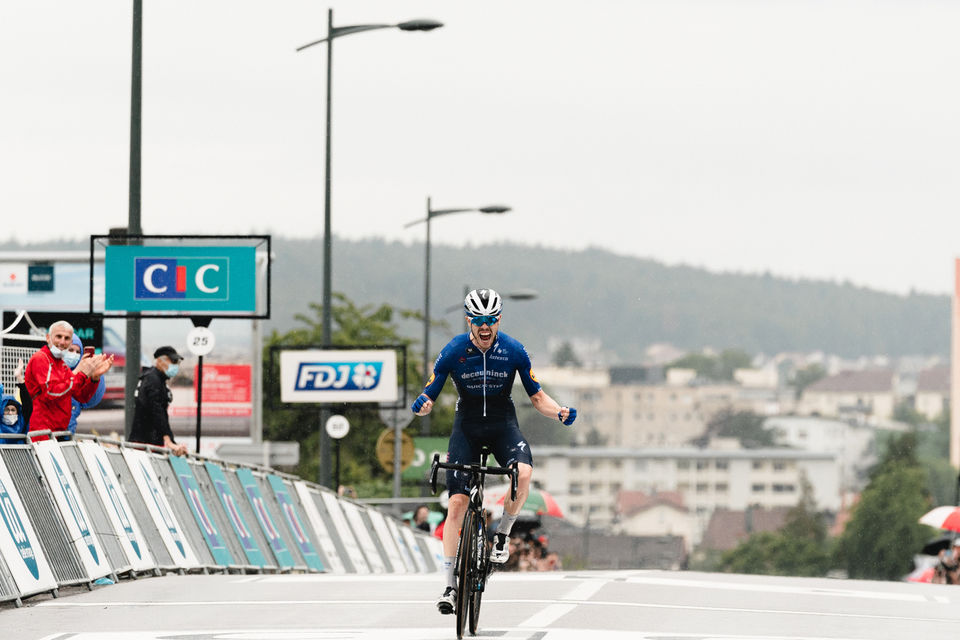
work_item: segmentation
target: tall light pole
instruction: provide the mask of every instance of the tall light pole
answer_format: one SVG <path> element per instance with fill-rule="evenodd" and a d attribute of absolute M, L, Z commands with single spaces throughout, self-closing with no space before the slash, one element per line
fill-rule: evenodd
<path fill-rule="evenodd" d="M 439 216 L 459 213 L 476 212 L 487 214 L 500 214 L 510 211 L 510 207 L 502 205 L 492 205 L 476 208 L 458 208 L 433 210 L 431 204 L 431 198 L 427 197 L 427 218 L 413 221 L 405 225 L 405 229 L 420 223 L 426 222 L 425 263 L 424 314 L 423 365 L 423 374 L 426 379 L 430 373 L 430 355 L 429 342 L 430 320 L 430 279 L 431 267 L 430 263 L 431 237 L 431 220 Z M 430 415 L 422 417 L 421 426 L 421 435 L 430 435 Z"/>
<path fill-rule="evenodd" d="M 324 247 L 322 293 L 322 346 L 327 347 L 331 346 L 331 286 L 332 276 L 331 187 L 331 116 L 332 92 L 332 64 L 333 42 L 336 38 L 365 31 L 390 28 L 397 28 L 404 31 L 429 31 L 443 26 L 441 22 L 425 19 L 418 19 L 396 24 L 372 24 L 337 27 L 333 25 L 333 10 L 328 8 L 328 32 L 325 38 L 297 47 L 298 52 L 318 44 L 327 42 L 326 102 L 325 181 L 324 210 Z M 325 431 L 325 425 L 330 410 L 325 406 L 321 409 L 320 426 L 321 447 L 320 484 L 330 486 L 330 445 L 329 438 Z"/>
<path fill-rule="evenodd" d="M 141 235 L 141 129 L 142 107 L 142 0 L 134 0 L 133 7 L 130 140 L 127 235 Z M 135 394 L 140 374 L 141 348 L 141 325 L 139 317 L 127 317 L 126 322 L 124 376 L 125 374 L 124 397 L 124 432 L 126 437 L 130 437 L 135 409 Z"/>

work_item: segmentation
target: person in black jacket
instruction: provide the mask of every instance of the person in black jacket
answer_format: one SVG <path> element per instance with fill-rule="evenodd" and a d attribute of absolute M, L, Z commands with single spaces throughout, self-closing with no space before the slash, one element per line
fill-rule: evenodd
<path fill-rule="evenodd" d="M 176 455 L 184 455 L 187 451 L 186 445 L 176 443 L 170 427 L 167 408 L 172 399 L 172 394 L 166 383 L 179 372 L 179 362 L 183 359 L 172 346 L 163 346 L 154 351 L 155 365 L 141 375 L 135 394 L 136 398 L 134 417 L 129 440 L 168 448 Z"/>

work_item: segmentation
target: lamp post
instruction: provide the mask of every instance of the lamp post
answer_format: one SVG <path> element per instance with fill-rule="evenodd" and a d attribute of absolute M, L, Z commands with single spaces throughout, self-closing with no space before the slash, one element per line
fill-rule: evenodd
<path fill-rule="evenodd" d="M 432 209 L 430 196 L 427 200 L 427 215 L 425 219 L 416 220 L 405 225 L 405 228 L 424 222 L 426 223 L 425 262 L 424 319 L 423 361 L 424 377 L 429 376 L 430 368 L 429 332 L 430 328 L 430 274 L 431 220 L 439 216 L 459 213 L 476 212 L 487 214 L 500 214 L 510 211 L 510 207 L 502 205 L 492 205 L 476 208 Z M 430 416 L 426 415 L 421 422 L 421 435 L 430 435 Z"/>
<path fill-rule="evenodd" d="M 324 222 L 324 247 L 322 293 L 322 342 L 324 347 L 331 346 L 331 299 L 332 263 L 331 254 L 332 246 L 331 223 L 331 131 L 332 64 L 333 42 L 336 38 L 356 33 L 378 29 L 395 28 L 405 31 L 429 31 L 443 26 L 441 22 L 425 19 L 418 19 L 395 24 L 370 24 L 335 27 L 333 23 L 333 10 L 328 8 L 328 32 L 325 38 L 297 47 L 298 52 L 321 43 L 327 43 L 326 98 L 326 113 Z M 329 486 L 330 456 L 330 442 L 325 430 L 325 425 L 330 410 L 324 406 L 321 410 L 321 446 L 320 483 Z"/>

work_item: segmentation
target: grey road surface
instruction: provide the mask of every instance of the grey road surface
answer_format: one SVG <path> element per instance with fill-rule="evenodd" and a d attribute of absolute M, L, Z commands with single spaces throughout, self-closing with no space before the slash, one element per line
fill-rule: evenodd
<path fill-rule="evenodd" d="M 765 577 L 683 572 L 621 571 L 609 572 L 502 573 L 494 575 L 483 601 L 480 637 L 519 640 L 845 640 L 945 640 L 960 635 L 960 587 L 899 583 Z M 24 608 L 4 607 L 0 612 L 0 637 L 9 640 L 331 640 L 437 640 L 454 638 L 454 616 L 440 616 L 433 603 L 441 588 L 439 576 L 229 575 L 171 575 L 134 580 L 54 599 L 46 596 L 30 598 Z"/>

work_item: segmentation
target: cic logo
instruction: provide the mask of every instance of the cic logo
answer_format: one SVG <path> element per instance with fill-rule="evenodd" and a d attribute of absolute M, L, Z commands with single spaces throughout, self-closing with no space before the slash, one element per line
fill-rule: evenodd
<path fill-rule="evenodd" d="M 152 300 L 163 299 L 186 300 L 228 300 L 229 258 L 143 258 L 137 257 L 135 261 L 135 300 Z"/>

